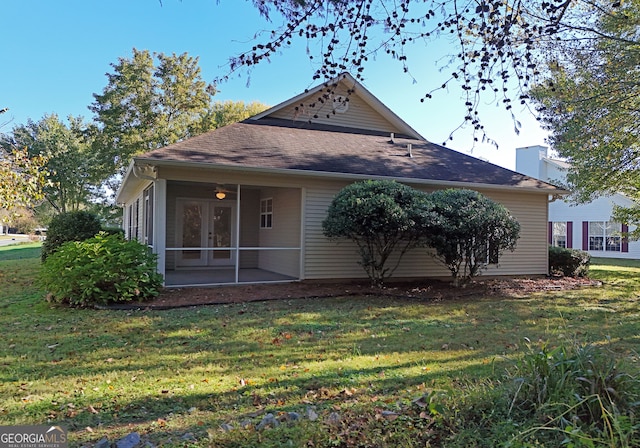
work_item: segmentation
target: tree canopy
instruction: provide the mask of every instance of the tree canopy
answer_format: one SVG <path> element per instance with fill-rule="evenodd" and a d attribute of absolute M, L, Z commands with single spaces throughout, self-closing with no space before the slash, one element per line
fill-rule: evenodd
<path fill-rule="evenodd" d="M 421 101 L 429 100 L 436 91 L 458 88 L 466 109 L 463 124 L 470 124 L 476 130 L 476 138 L 486 137 L 478 109 L 483 102 L 499 105 L 511 112 L 515 103 L 528 104 L 528 89 L 547 72 L 545 63 L 551 53 L 556 60 L 560 55 L 556 51 L 561 45 L 587 41 L 595 37 L 614 38 L 596 27 L 593 11 L 608 13 L 618 10 L 621 2 L 598 0 L 553 0 L 540 2 L 533 0 L 447 0 L 439 2 L 432 0 L 252 0 L 259 12 L 273 24 L 272 29 L 258 34 L 255 43 L 243 53 L 232 56 L 229 61 L 229 73 L 215 81 L 222 82 L 238 69 L 249 68 L 273 57 L 298 41 L 302 41 L 306 46 L 309 59 L 315 68 L 314 79 L 328 80 L 345 71 L 353 73 L 357 79 L 363 80 L 371 60 L 387 56 L 397 62 L 401 71 L 412 77 L 411 49 L 419 47 L 419 59 L 433 57 L 434 50 L 448 44 L 451 48 L 450 55 L 438 61 L 443 77 L 425 91 Z M 517 132 L 520 124 L 513 114 L 514 127 Z"/>
<path fill-rule="evenodd" d="M 46 161 L 45 156 L 30 157 L 27 149 L 14 145 L 0 146 L 0 222 L 5 222 L 19 214 L 19 210 L 32 206 L 44 198 L 43 188 L 48 185 L 47 177 L 49 173 L 44 168 Z M 0 115 L 6 113 L 8 108 L 0 108 Z M 1 127 L 8 123 L 1 123 Z"/>
<path fill-rule="evenodd" d="M 210 104 L 204 114 L 201 118 L 200 123 L 195 129 L 200 133 L 215 129 L 234 123 L 238 122 L 264 111 L 269 107 L 264 104 L 256 101 L 248 103 L 241 101 L 231 101 L 215 101 Z"/>
<path fill-rule="evenodd" d="M 565 46 L 562 51 L 568 56 L 559 61 L 553 61 L 550 65 L 550 75 L 548 81 L 534 88 L 532 93 L 538 103 L 543 123 L 553 132 L 550 141 L 556 151 L 572 164 L 567 177 L 570 188 L 575 191 L 576 200 L 580 202 L 589 201 L 600 195 L 620 192 L 636 200 L 640 199 L 640 83 L 640 42 L 638 32 L 640 25 L 640 0 L 629 0 L 613 12 L 597 11 L 595 27 L 603 37 L 597 37 L 579 45 Z M 632 213 L 621 220 L 634 220 Z"/>
<path fill-rule="evenodd" d="M 134 48 L 130 58 L 122 57 L 112 64 L 113 72 L 107 74 L 108 83 L 101 94 L 94 94 L 94 101 L 88 108 L 93 112 L 97 130 L 94 147 L 98 161 L 105 167 L 101 170 L 109 176 L 123 173 L 133 156 L 154 149 L 168 145 L 247 117 L 265 109 L 267 106 L 257 103 L 214 102 L 212 98 L 215 93 L 202 78 L 197 57 L 190 56 L 186 53 L 167 55 Z"/>
<path fill-rule="evenodd" d="M 107 74 L 108 83 L 101 94 L 94 94 L 94 101 L 89 107 L 95 114 L 93 121 L 87 123 L 80 117 L 68 117 L 68 126 L 55 114 L 46 115 L 38 121 L 29 120 L 26 124 L 15 126 L 10 133 L 0 133 L 0 207 L 15 210 L 21 207 L 31 208 L 45 200 L 56 213 L 91 209 L 105 216 L 112 214 L 109 193 L 114 191 L 132 157 L 140 153 L 170 144 L 249 117 L 265 110 L 267 106 L 258 102 L 213 101 L 213 92 L 202 79 L 197 59 L 185 53 L 178 55 L 153 54 L 146 50 L 133 50 L 132 56 L 119 58 L 117 63 L 112 64 L 113 72 Z"/>
<path fill-rule="evenodd" d="M 20 208 L 33 206 L 43 199 L 43 188 L 48 184 L 47 177 L 47 172 L 44 168 L 47 159 L 42 156 L 30 157 L 26 149 L 13 148 L 8 150 L 0 149 L 0 208 L 9 212 L 9 216 L 3 216 L 3 219 L 13 216 Z"/>
<path fill-rule="evenodd" d="M 89 140 L 85 133 L 86 127 L 81 118 L 69 117 L 69 126 L 65 125 L 56 114 L 44 116 L 40 121 L 36 122 L 29 120 L 27 124 L 14 127 L 12 133 L 0 135 L 0 146 L 4 151 L 9 151 L 13 148 L 25 148 L 31 160 L 36 157 L 40 157 L 46 160 L 46 168 L 49 174 L 49 183 L 43 187 L 44 198 L 57 213 L 78 210 L 87 204 L 95 189 L 97 174 Z"/>
<path fill-rule="evenodd" d="M 94 102 L 88 107 L 95 114 L 94 119 L 99 129 L 95 144 L 96 153 L 109 174 L 122 173 L 134 155 L 170 144 L 193 135 L 193 129 L 205 113 L 210 102 L 210 96 L 206 90 L 206 83 L 202 80 L 197 58 L 185 54 L 168 56 L 161 53 L 152 55 L 148 50 L 138 50 L 134 48 L 132 58 L 119 58 L 117 63 L 112 64 L 113 73 L 107 73 L 108 83 L 101 94 L 94 94 Z"/>

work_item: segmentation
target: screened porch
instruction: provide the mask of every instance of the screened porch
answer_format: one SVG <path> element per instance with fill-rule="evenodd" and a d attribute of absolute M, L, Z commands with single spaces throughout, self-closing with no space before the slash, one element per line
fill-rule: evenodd
<path fill-rule="evenodd" d="M 300 279 L 301 265 L 301 226 L 302 194 L 299 188 L 176 181 L 166 181 L 166 244 L 159 259 L 164 268 L 165 283 L 166 287 L 205 286 L 296 281 Z"/>

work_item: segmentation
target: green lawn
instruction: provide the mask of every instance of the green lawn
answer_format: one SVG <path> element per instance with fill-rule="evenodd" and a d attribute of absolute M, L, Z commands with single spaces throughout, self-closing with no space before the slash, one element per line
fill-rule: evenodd
<path fill-rule="evenodd" d="M 365 297 L 278 301 L 159 311 L 105 311 L 56 307 L 47 303 L 35 280 L 39 266 L 39 250 L 35 246 L 0 247 L 0 425 L 31 424 L 58 424 L 68 428 L 72 446 L 94 443 L 106 436 L 112 441 L 135 430 L 156 446 L 426 446 L 466 446 L 454 430 L 437 432 L 427 416 L 405 416 L 413 401 L 426 394 L 450 408 L 465 400 L 465 390 L 477 391 L 482 384 L 497 383 L 532 344 L 593 343 L 636 369 L 640 344 L 638 296 L 640 289 L 640 263 L 593 263 L 592 277 L 603 281 L 603 286 L 574 291 L 555 291 L 523 298 L 495 298 L 426 301 Z M 254 428 L 268 412 L 284 420 L 288 411 L 305 417 L 298 422 L 285 422 L 276 428 L 260 430 Z M 306 418 L 309 408 L 319 416 L 314 422 Z M 253 425 L 242 430 L 241 422 Z M 224 424 L 234 427 L 223 431 Z"/>

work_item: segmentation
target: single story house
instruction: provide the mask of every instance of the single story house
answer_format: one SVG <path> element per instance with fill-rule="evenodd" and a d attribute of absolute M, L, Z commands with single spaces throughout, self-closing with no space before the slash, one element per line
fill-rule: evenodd
<path fill-rule="evenodd" d="M 505 205 L 521 224 L 521 236 L 516 250 L 503 255 L 497 264 L 487 267 L 487 275 L 545 275 L 548 269 L 547 233 L 548 205 L 551 196 L 564 193 L 555 186 L 429 142 L 388 108 L 349 74 L 343 74 L 332 81 L 318 86 L 248 119 L 135 157 L 130 165 L 117 194 L 117 201 L 124 209 L 125 234 L 149 245 L 158 256 L 159 268 L 168 286 L 211 285 L 238 283 L 259 283 L 305 280 L 366 278 L 355 246 L 349 241 L 331 241 L 323 236 L 321 223 L 333 198 L 340 189 L 355 181 L 367 179 L 393 179 L 425 191 L 454 187 L 474 189 Z M 415 250 L 406 254 L 395 273 L 394 278 L 446 277 L 450 273 L 423 250 Z"/>
<path fill-rule="evenodd" d="M 622 194 L 617 193 L 612 195 L 600 197 L 588 203 L 576 204 L 560 199 L 549 204 L 548 244 L 561 247 L 581 249 L 596 257 L 640 259 L 640 241 L 630 241 L 620 235 L 629 231 L 629 226 L 612 221 L 612 213 L 615 206 L 630 207 L 637 205 L 633 200 Z M 547 182 L 562 184 L 566 183 L 566 173 L 571 166 L 566 160 L 550 157 L 548 147 L 540 145 L 516 148 L 516 171 Z"/>

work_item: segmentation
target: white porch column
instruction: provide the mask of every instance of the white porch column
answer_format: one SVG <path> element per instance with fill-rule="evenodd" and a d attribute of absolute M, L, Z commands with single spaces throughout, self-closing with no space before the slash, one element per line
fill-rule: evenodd
<path fill-rule="evenodd" d="M 153 250 L 158 256 L 158 272 L 165 277 L 166 263 L 166 236 L 167 208 L 166 204 L 167 196 L 167 183 L 166 179 L 158 179 L 155 181 L 154 192 L 153 241 Z"/>
<path fill-rule="evenodd" d="M 241 204 L 240 192 L 241 192 L 240 184 L 238 183 L 236 187 L 236 226 L 235 231 L 236 235 L 235 242 L 236 242 L 235 246 L 235 283 L 239 283 L 239 275 L 240 253 L 240 232 Z"/>

